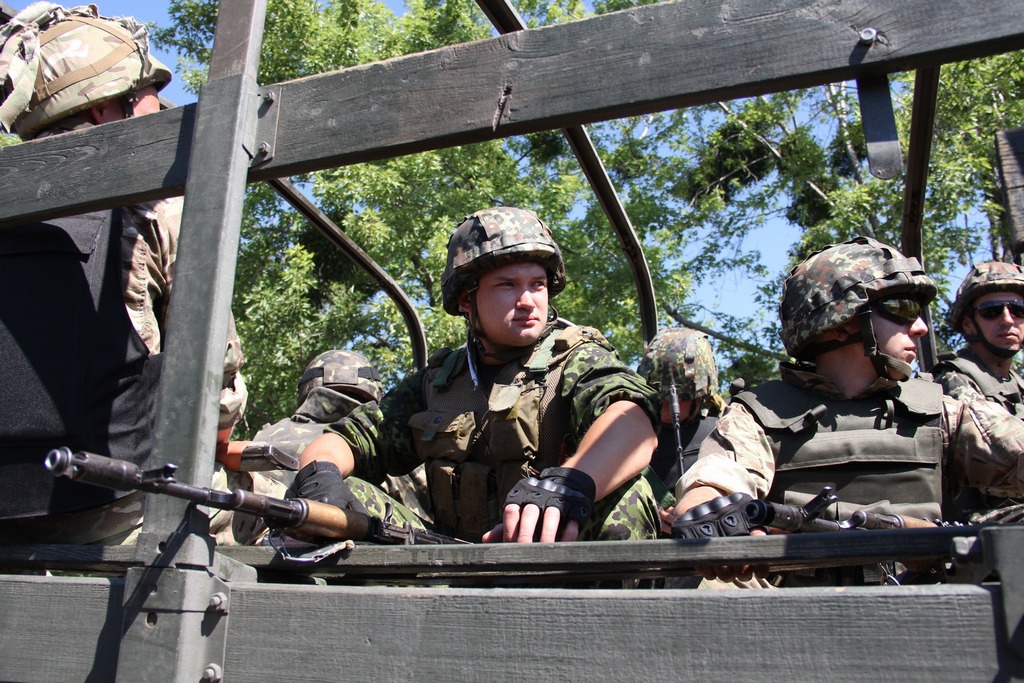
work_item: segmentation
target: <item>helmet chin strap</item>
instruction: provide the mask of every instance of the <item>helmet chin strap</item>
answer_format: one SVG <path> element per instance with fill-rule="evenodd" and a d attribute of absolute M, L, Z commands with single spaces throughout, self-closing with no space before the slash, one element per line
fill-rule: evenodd
<path fill-rule="evenodd" d="M 859 342 L 863 344 L 864 352 L 880 377 L 902 381 L 909 379 L 913 371 L 909 364 L 894 357 L 881 352 L 879 348 L 871 320 L 870 309 L 857 314 L 860 321 L 860 330 L 850 334 L 843 340 L 836 339 L 816 344 L 808 347 L 807 352 L 812 356 L 848 346 Z"/>
<path fill-rule="evenodd" d="M 1003 359 L 1009 359 L 1016 355 L 1020 349 L 1007 349 L 993 344 L 982 334 L 969 335 L 966 333 L 961 333 L 967 343 L 979 343 L 987 350 L 996 356 Z M 972 312 L 971 318 L 974 323 L 975 329 L 980 330 L 981 328 Z"/>
<path fill-rule="evenodd" d="M 876 371 L 880 377 L 902 381 L 908 380 L 913 372 L 911 365 L 892 356 L 881 352 L 878 345 L 871 320 L 870 310 L 866 310 L 857 315 L 861 322 L 861 329 L 860 336 L 863 343 L 866 356 L 870 359 Z M 896 374 L 895 378 L 892 373 Z"/>

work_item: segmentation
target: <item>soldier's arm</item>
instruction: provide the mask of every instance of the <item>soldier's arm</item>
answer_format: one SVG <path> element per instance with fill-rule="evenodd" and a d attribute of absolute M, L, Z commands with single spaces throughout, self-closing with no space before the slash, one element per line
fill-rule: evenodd
<path fill-rule="evenodd" d="M 657 442 L 657 437 L 647 413 L 640 405 L 629 401 L 619 401 L 610 405 L 597 419 L 585 434 L 577 452 L 566 461 L 563 466 L 582 470 L 593 478 L 596 485 L 596 501 L 600 500 L 640 473 L 649 463 Z"/>
<path fill-rule="evenodd" d="M 299 469 L 315 461 L 328 462 L 335 464 L 344 478 L 351 475 L 355 467 L 355 459 L 351 448 L 347 441 L 338 434 L 328 431 L 317 438 L 304 449 L 299 459 Z"/>
<path fill-rule="evenodd" d="M 698 459 L 679 481 L 676 493 L 680 501 L 675 510 L 677 515 L 718 495 L 726 495 L 737 492 L 742 492 L 758 499 L 766 498 L 774 478 L 775 464 L 770 444 L 764 432 L 743 405 L 733 402 L 718 421 L 714 430 L 701 445 Z"/>
<path fill-rule="evenodd" d="M 954 492 L 961 486 L 977 487 L 991 493 L 1013 496 L 1024 495 L 1024 421 L 1012 415 L 998 404 L 984 400 L 962 401 L 943 397 L 943 424 L 947 455 L 948 473 Z"/>
<path fill-rule="evenodd" d="M 943 393 L 956 399 L 969 401 L 980 400 L 987 400 L 980 388 L 972 379 L 960 372 L 953 370 L 945 370 L 934 375 L 934 381 L 943 387 Z"/>

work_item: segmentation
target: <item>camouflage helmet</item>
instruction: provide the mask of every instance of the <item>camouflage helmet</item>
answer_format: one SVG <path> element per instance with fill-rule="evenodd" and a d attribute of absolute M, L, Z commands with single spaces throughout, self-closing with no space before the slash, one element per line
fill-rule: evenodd
<path fill-rule="evenodd" d="M 994 292 L 1009 291 L 1024 295 L 1024 269 L 1013 263 L 994 261 L 975 264 L 960 285 L 952 308 L 949 315 L 950 327 L 963 334 L 962 324 L 964 317 L 969 314 L 973 302 L 982 295 Z"/>
<path fill-rule="evenodd" d="M 854 239 L 819 250 L 791 270 L 785 281 L 779 309 L 782 326 L 781 335 L 787 352 L 794 358 L 809 360 L 813 353 L 812 344 L 819 335 L 843 325 L 869 310 L 872 301 L 904 294 L 910 295 L 924 306 L 936 296 L 937 288 L 916 258 L 908 258 L 894 248 L 867 237 L 859 237 Z"/>
<path fill-rule="evenodd" d="M 509 207 L 494 207 L 479 211 L 465 218 L 449 238 L 446 268 L 442 276 L 442 296 L 444 309 L 451 315 L 460 315 L 459 298 L 463 291 L 476 285 L 478 276 L 508 263 L 531 261 L 541 264 L 547 272 L 549 296 L 555 296 L 564 289 L 566 282 L 565 266 L 559 249 L 548 226 L 532 211 Z"/>
<path fill-rule="evenodd" d="M 356 397 L 362 402 L 371 401 L 380 401 L 383 391 L 379 373 L 366 357 L 357 352 L 345 350 L 330 350 L 316 356 L 310 363 L 299 381 L 299 405 L 303 403 L 309 394 L 315 387 L 324 386 L 344 394 Z"/>
<path fill-rule="evenodd" d="M 149 49 L 147 28 L 132 17 L 109 18 L 100 16 L 95 5 L 85 5 L 68 9 L 49 2 L 37 2 L 26 8 L 0 29 L 0 98 L 0 125 L 27 140 L 54 122 L 112 99 L 151 85 L 159 89 L 171 80 L 171 71 L 152 56 Z"/>
<path fill-rule="evenodd" d="M 679 400 L 697 400 L 717 391 L 718 373 L 711 346 L 705 334 L 691 329 L 680 327 L 661 329 L 647 346 L 646 352 L 637 369 L 638 374 L 642 375 L 654 389 L 658 389 L 663 400 L 668 399 L 670 387 L 676 385 Z"/>

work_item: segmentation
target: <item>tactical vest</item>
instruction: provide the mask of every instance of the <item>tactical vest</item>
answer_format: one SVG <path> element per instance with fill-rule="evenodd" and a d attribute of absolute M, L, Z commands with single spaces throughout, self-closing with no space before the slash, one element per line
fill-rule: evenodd
<path fill-rule="evenodd" d="M 682 453 L 683 467 L 681 472 L 676 435 L 671 424 L 661 423 L 658 435 L 658 445 L 652 457 L 650 467 L 667 490 L 672 491 L 682 474 L 692 466 L 697 458 L 701 443 L 711 434 L 718 422 L 718 415 L 709 415 L 680 425 L 680 437 L 683 447 Z"/>
<path fill-rule="evenodd" d="M 987 399 L 1001 405 L 1012 414 L 1024 418 L 1024 381 L 1014 373 L 1005 381 L 994 376 L 973 358 L 974 354 L 967 348 L 956 354 L 942 354 L 940 361 L 933 370 L 933 374 L 938 375 L 942 372 L 958 372 L 968 377 L 976 384 Z"/>
<path fill-rule="evenodd" d="M 826 485 L 833 486 L 841 502 L 826 512 L 826 516 L 846 518 L 855 508 L 932 519 L 941 516 L 943 439 L 940 425 L 942 394 L 939 385 L 913 378 L 892 389 L 861 399 L 831 398 L 776 380 L 737 395 L 733 400 L 747 407 L 769 438 L 776 461 L 776 474 L 768 497 L 769 501 L 802 506 Z"/>
<path fill-rule="evenodd" d="M 151 451 L 154 407 L 160 356 L 149 359 L 149 353 L 129 319 L 123 295 L 121 252 L 122 212 L 114 210 L 0 229 L 0 386 L 0 519 L 71 512 L 108 504 L 123 494 L 53 476 L 41 465 L 49 450 L 62 445 L 143 464 Z"/>
<path fill-rule="evenodd" d="M 597 331 L 583 326 L 555 330 L 541 340 L 529 357 L 502 365 L 489 392 L 474 387 L 468 365 L 466 348 L 442 352 L 432 357 L 423 384 L 425 411 L 414 414 L 409 421 L 417 453 L 425 461 L 435 522 L 448 533 L 477 538 L 500 521 L 501 505 L 510 489 L 525 476 L 562 463 L 576 450 L 570 439 L 569 403 L 558 398 L 565 361 L 581 344 L 605 342 Z"/>

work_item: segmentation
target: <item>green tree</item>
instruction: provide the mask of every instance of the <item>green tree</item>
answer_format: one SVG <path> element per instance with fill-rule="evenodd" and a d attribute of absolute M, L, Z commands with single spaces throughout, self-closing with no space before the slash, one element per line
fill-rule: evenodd
<path fill-rule="evenodd" d="M 903 180 L 881 181 L 869 176 L 854 84 L 840 84 L 604 122 L 589 129 L 643 243 L 656 286 L 663 325 L 697 323 L 714 332 L 724 382 L 740 375 L 753 384 L 774 375 L 781 348 L 776 314 L 779 286 L 788 268 L 752 246 L 752 237 L 769 224 L 797 237 L 775 242 L 791 264 L 826 244 L 862 233 L 899 244 Z M 440 280 L 448 234 L 465 213 L 498 203 L 534 208 L 553 228 L 564 249 L 571 286 L 553 302 L 562 317 L 600 328 L 632 363 L 642 351 L 636 290 L 619 246 L 560 131 L 547 132 L 322 171 L 296 179 L 326 212 L 403 286 L 419 307 L 431 348 L 461 344 L 464 325 L 440 307 Z M 265 187 L 251 187 L 247 199 L 233 306 L 245 349 L 251 394 L 248 431 L 291 411 L 297 378 L 309 358 L 330 347 L 355 347 L 372 358 L 389 384 L 413 367 L 402 316 L 371 281 Z M 1021 125 L 1020 89 L 1024 66 L 1020 52 L 943 67 L 926 206 L 925 259 L 948 300 L 953 274 L 971 259 L 1006 258 L 1008 240 L 995 173 L 993 134 L 997 129 Z M 378 0 L 270 1 L 259 82 L 272 83 L 494 35 L 483 14 L 471 0 L 410 0 L 407 13 L 398 18 Z M 216 10 L 213 0 L 173 0 L 169 12 L 175 24 L 158 32 L 157 40 L 179 52 L 188 83 L 198 88 L 210 53 Z M 578 0 L 530 0 L 517 6 L 531 27 L 581 17 L 586 11 Z M 731 277 L 756 285 L 749 302 L 738 308 L 727 302 L 714 309 L 693 294 Z M 908 142 L 913 73 L 892 77 L 897 120 L 904 150 Z M 596 12 L 611 11 L 635 3 L 615 1 L 594 4 Z M 942 344 L 953 343 L 947 330 L 939 329 Z"/>

